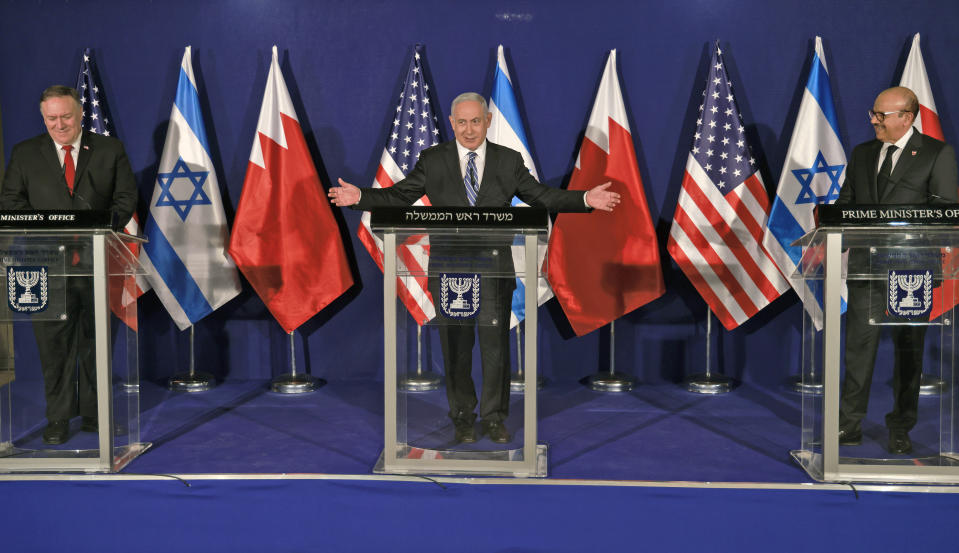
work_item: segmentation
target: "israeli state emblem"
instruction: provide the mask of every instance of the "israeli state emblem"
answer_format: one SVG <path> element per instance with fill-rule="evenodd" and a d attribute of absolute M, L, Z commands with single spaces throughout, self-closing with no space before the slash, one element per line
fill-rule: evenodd
<path fill-rule="evenodd" d="M 480 301 L 480 276 L 476 273 L 440 273 L 440 302 L 441 312 L 445 317 L 457 319 L 466 319 L 475 317 L 479 311 Z"/>
<path fill-rule="evenodd" d="M 913 319 L 928 318 L 932 308 L 933 287 L 932 282 L 932 273 L 928 270 L 890 270 L 888 274 L 888 284 L 887 307 L 890 315 Z"/>
<path fill-rule="evenodd" d="M 48 268 L 44 266 L 8 266 L 7 272 L 8 294 L 8 305 L 12 311 L 20 313 L 36 313 L 46 310 L 48 303 Z"/>

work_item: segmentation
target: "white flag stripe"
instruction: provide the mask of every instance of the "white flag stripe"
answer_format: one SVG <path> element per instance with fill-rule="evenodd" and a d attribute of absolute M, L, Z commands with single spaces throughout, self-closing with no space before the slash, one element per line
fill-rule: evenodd
<path fill-rule="evenodd" d="M 688 218 L 705 238 L 713 251 L 724 263 L 728 272 L 734 277 L 734 281 L 724 281 L 723 288 L 729 291 L 728 294 L 718 294 L 725 304 L 736 303 L 732 295 L 736 290 L 743 290 L 757 308 L 765 305 L 769 301 L 757 286 L 749 272 L 746 271 L 737 255 L 712 225 L 703 223 L 712 218 L 710 213 L 704 213 L 693 199 L 690 194 L 681 194 L 679 204 Z M 748 255 L 755 260 L 750 251 L 753 248 L 744 248 L 739 251 Z M 686 252 L 687 257 L 692 257 L 691 252 Z"/>
<path fill-rule="evenodd" d="M 698 249 L 690 240 L 679 224 L 673 224 L 669 234 L 689 261 L 689 266 L 699 274 L 717 298 L 726 298 L 733 301 L 721 301 L 723 306 L 736 323 L 740 324 L 748 319 L 747 315 L 742 309 L 737 301 L 732 300 L 724 280 L 712 270 L 711 264 L 701 255 Z"/>
<path fill-rule="evenodd" d="M 915 33 L 899 85 L 909 88 L 916 94 L 920 104 L 933 112 L 938 114 L 927 73 L 921 52 L 920 43 L 920 33 Z M 916 123 L 921 133 L 921 120 L 917 119 Z"/>
<path fill-rule="evenodd" d="M 720 216 L 743 246 L 739 251 L 749 257 L 759 268 L 768 282 L 780 293 L 788 288 L 788 284 L 762 248 L 758 246 L 760 237 L 750 232 L 738 214 L 719 191 L 694 157 L 690 155 L 687 162 L 687 172 L 699 185 L 699 191 L 705 195 L 712 210 Z M 758 306 L 765 305 L 769 300 L 764 297 L 736 257 L 731 248 L 727 246 L 716 251 L 727 251 L 728 255 L 721 255 L 740 280 L 745 277 L 749 282 L 741 282 L 746 290 L 755 289 L 759 296 L 748 293 Z M 687 214 L 695 221 L 712 221 L 711 213 L 703 213 L 696 204 L 691 194 L 683 194 L 680 202 Z M 700 229 L 705 233 L 715 247 L 726 243 L 711 225 L 699 224 Z M 762 229 L 766 216 L 766 212 L 759 207 L 758 211 L 750 210 L 754 227 Z M 748 189 L 747 185 L 741 184 L 735 193 Z M 751 203 L 758 206 L 754 200 L 743 204 Z M 706 229 L 713 235 L 708 235 Z"/>

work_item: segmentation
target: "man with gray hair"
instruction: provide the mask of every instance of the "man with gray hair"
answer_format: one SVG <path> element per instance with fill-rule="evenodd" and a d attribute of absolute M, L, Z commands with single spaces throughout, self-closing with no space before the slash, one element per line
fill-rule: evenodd
<path fill-rule="evenodd" d="M 118 139 L 81 131 L 82 108 L 77 90 L 56 84 L 43 91 L 40 101 L 40 111 L 48 132 L 14 145 L 0 193 L 0 208 L 8 210 L 111 210 L 121 228 L 131 218 L 137 203 L 137 189 L 135 179 L 123 146 Z M 78 415 L 82 417 L 81 430 L 94 433 L 98 428 L 93 337 L 92 282 L 86 277 L 68 278 L 66 293 L 66 321 L 33 321 L 43 375 L 48 425 L 42 435 L 46 444 L 61 444 L 69 438 L 69 420 Z"/>
<path fill-rule="evenodd" d="M 531 206 L 547 208 L 552 211 L 585 212 L 594 209 L 610 211 L 621 201 L 618 193 L 608 190 L 610 182 L 584 192 L 555 189 L 537 182 L 525 166 L 520 154 L 514 150 L 489 142 L 486 138 L 491 119 L 485 99 L 477 93 L 466 92 L 453 99 L 449 120 L 456 139 L 422 151 L 414 167 L 404 179 L 387 188 L 358 188 L 342 179 L 329 192 L 330 201 L 338 206 L 364 210 L 386 206 L 409 206 L 425 194 L 436 207 L 509 207 L 514 195 Z M 482 286 L 478 329 L 483 375 L 483 388 L 480 407 L 481 432 L 497 443 L 508 443 L 511 437 L 504 424 L 508 414 L 509 400 L 508 322 L 512 292 L 515 287 L 515 279 L 497 278 Z M 477 400 L 472 379 L 472 350 L 475 340 L 475 320 L 454 320 L 438 315 L 446 376 L 447 395 L 457 442 L 470 443 L 477 439 L 474 427 Z M 502 269 L 513 272 L 509 243 L 493 249 L 493 257 L 505 263 Z M 431 248 L 431 260 L 440 259 L 443 253 L 461 257 L 468 254 L 462 246 L 444 249 L 434 244 Z M 439 297 L 438 282 L 431 262 L 429 287 L 434 299 Z"/>

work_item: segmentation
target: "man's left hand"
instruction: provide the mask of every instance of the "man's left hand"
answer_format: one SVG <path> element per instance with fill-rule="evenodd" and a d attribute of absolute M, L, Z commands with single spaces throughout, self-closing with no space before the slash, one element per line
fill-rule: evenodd
<path fill-rule="evenodd" d="M 611 181 L 607 183 L 597 186 L 586 192 L 586 201 L 589 206 L 595 209 L 606 211 L 613 211 L 614 207 L 621 202 L 620 194 L 606 189 L 612 185 Z"/>

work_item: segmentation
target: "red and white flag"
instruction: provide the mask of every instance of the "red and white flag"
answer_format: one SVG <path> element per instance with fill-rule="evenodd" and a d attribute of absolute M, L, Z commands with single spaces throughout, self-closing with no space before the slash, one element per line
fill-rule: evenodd
<path fill-rule="evenodd" d="M 423 69 L 425 62 L 423 45 L 417 44 L 414 48 L 406 78 L 401 88 L 393 113 L 393 122 L 387 137 L 372 188 L 390 187 L 404 178 L 414 166 L 422 150 L 436 145 L 442 140 L 435 108 L 435 100 Z M 397 294 L 417 324 L 422 325 L 435 317 L 434 303 L 427 287 L 427 269 L 429 257 L 428 239 L 426 235 L 412 235 L 396 248 L 397 274 Z M 357 234 L 376 264 L 383 270 L 383 242 L 372 231 L 370 225 L 370 212 L 363 212 Z M 412 204 L 419 206 L 430 205 L 428 197 L 424 196 Z"/>
<path fill-rule="evenodd" d="M 911 89 L 916 95 L 919 102 L 919 115 L 913 125 L 922 133 L 942 141 L 945 140 L 922 55 L 920 45 L 920 33 L 915 33 L 899 85 Z M 954 280 L 946 283 L 952 282 L 951 290 L 944 289 L 942 285 L 936 287 L 933 291 L 933 305 L 930 315 L 930 320 L 934 320 L 959 302 L 959 281 Z M 944 260 L 944 264 L 950 266 L 956 263 L 958 253 L 946 254 L 950 257 Z"/>
<path fill-rule="evenodd" d="M 745 135 L 745 127 L 717 44 L 714 51 L 699 113 L 692 147 L 688 157 L 679 198 L 667 244 L 668 251 L 727 330 L 737 327 L 789 289 L 789 285 L 762 245 L 762 238 L 770 207 L 765 187 Z"/>
<path fill-rule="evenodd" d="M 611 50 L 568 187 L 569 190 L 586 190 L 611 182 L 610 190 L 621 194 L 622 202 L 613 212 L 563 213 L 558 216 L 549 241 L 547 268 L 548 280 L 576 335 L 584 335 L 661 296 L 665 292 L 656 236 L 647 204 L 616 69 L 616 50 Z"/>
<path fill-rule="evenodd" d="M 944 137 L 920 47 L 920 34 L 916 32 L 900 81 L 900 86 L 906 87 L 912 90 L 917 96 L 920 106 L 919 116 L 916 120 L 914 126 L 922 133 L 944 142 Z"/>
<path fill-rule="evenodd" d="M 291 333 L 351 287 L 353 282 L 339 230 L 311 157 L 279 66 L 277 49 L 273 46 L 272 60 L 244 184 L 230 240 L 229 253 L 241 271 L 284 330 Z"/>

